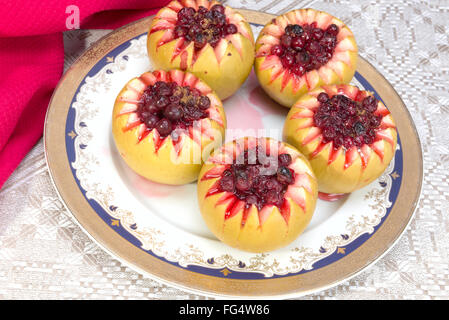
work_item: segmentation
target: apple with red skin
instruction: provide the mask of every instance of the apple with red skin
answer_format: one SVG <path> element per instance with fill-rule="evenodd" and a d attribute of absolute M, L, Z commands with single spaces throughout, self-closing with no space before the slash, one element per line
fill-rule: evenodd
<path fill-rule="evenodd" d="M 392 115 L 382 102 L 376 99 L 372 92 L 365 91 L 351 85 L 331 85 L 316 89 L 301 97 L 294 105 L 289 112 L 284 125 L 283 134 L 284 140 L 293 145 L 307 157 L 318 180 L 318 189 L 327 200 L 338 200 L 335 195 L 350 193 L 369 184 L 380 176 L 385 170 L 395 154 L 397 142 L 397 130 Z"/>
<path fill-rule="evenodd" d="M 167 71 L 157 70 L 152 72 L 147 72 L 129 81 L 119 93 L 115 102 L 112 117 L 112 131 L 116 147 L 125 162 L 137 173 L 146 178 L 155 182 L 174 185 L 180 185 L 192 182 L 196 180 L 203 163 L 213 149 L 219 147 L 225 139 L 226 117 L 220 100 L 210 87 L 192 74 L 176 70 Z"/>
<path fill-rule="evenodd" d="M 158 12 L 150 25 L 147 43 L 148 55 L 153 65 L 159 69 L 168 70 L 174 68 L 190 72 L 207 83 L 222 100 L 230 96 L 237 91 L 247 78 L 252 68 L 254 60 L 254 39 L 250 25 L 245 20 L 243 16 L 230 7 L 222 5 L 218 1 L 198 0 L 174 0 Z"/>
<path fill-rule="evenodd" d="M 262 87 L 268 95 L 280 104 L 289 108 L 304 94 L 322 85 L 345 84 L 350 82 L 355 73 L 358 55 L 358 49 L 353 33 L 342 21 L 325 12 L 312 9 L 297 9 L 277 17 L 264 26 L 257 39 L 256 44 L 255 72 Z"/>
<path fill-rule="evenodd" d="M 265 252 L 284 247 L 296 239 L 304 230 L 310 221 L 314 212 L 317 198 L 317 182 L 311 167 L 306 158 L 291 145 L 268 138 L 260 138 L 246 137 L 227 143 L 211 154 L 210 158 L 206 161 L 200 173 L 198 181 L 198 198 L 200 210 L 207 225 L 218 239 L 231 246 L 248 252 Z"/>

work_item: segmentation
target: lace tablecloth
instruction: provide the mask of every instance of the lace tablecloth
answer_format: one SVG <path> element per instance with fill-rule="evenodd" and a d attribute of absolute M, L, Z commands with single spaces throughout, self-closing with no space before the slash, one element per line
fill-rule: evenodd
<path fill-rule="evenodd" d="M 301 298 L 306 299 L 449 299 L 449 133 L 448 129 L 449 115 L 449 1 L 414 1 L 360 0 L 296 1 L 246 0 L 241 2 L 227 1 L 227 5 L 278 14 L 297 8 L 311 7 L 329 12 L 340 18 L 352 28 L 358 42 L 360 54 L 373 64 L 393 85 L 409 109 L 419 133 L 423 148 L 424 170 L 423 190 L 414 219 L 398 243 L 379 261 L 367 271 L 331 289 Z M 128 268 L 105 252 L 89 239 L 76 224 L 59 199 L 52 185 L 46 165 L 42 139 L 30 152 L 0 191 L 0 299 L 205 299 L 206 297 L 192 294 L 148 279 Z M 65 33 L 66 69 L 94 41 L 111 30 L 74 30 Z"/>

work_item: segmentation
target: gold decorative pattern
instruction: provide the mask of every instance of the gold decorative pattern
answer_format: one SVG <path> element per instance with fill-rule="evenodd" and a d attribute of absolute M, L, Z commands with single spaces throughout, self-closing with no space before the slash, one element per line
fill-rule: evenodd
<path fill-rule="evenodd" d="M 396 171 L 392 173 L 391 176 L 393 179 L 396 179 L 400 176 Z"/>
<path fill-rule="evenodd" d="M 68 135 L 69 136 L 70 136 L 72 140 L 78 135 L 76 134 L 73 130 L 69 132 Z"/>
<path fill-rule="evenodd" d="M 226 268 L 223 269 L 219 271 L 225 276 L 225 277 L 229 275 L 231 273 L 233 273 L 231 271 Z"/>

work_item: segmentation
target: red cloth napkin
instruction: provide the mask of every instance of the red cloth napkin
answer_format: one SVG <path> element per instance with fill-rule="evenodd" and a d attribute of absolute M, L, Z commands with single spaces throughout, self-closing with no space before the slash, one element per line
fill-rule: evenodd
<path fill-rule="evenodd" d="M 113 29 L 133 21 L 155 13 L 157 9 L 166 4 L 168 0 L 45 0 L 3 0 L 0 9 L 0 188 L 20 162 L 26 154 L 42 135 L 46 110 L 53 91 L 63 72 L 64 50 L 62 32 L 75 27 L 77 14 L 79 11 L 79 27 L 85 29 Z"/>

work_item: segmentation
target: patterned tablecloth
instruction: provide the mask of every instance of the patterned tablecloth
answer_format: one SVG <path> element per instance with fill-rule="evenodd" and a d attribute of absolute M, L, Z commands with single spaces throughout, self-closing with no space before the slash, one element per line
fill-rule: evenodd
<path fill-rule="evenodd" d="M 263 11 L 278 14 L 297 8 L 310 7 L 327 11 L 343 20 L 355 33 L 361 55 L 373 64 L 393 85 L 409 109 L 419 133 L 422 144 L 424 161 L 424 178 L 422 195 L 414 218 L 405 233 L 392 250 L 367 271 L 331 289 L 307 296 L 301 299 L 449 299 L 449 129 L 449 1 L 328 0 L 324 1 L 296 1 L 246 0 L 240 1 L 226 1 L 231 6 Z M 0 299 L 205 299 L 205 297 L 191 294 L 146 278 L 125 266 L 98 247 L 76 224 L 59 199 L 52 185 L 46 165 L 42 139 L 30 152 L 0 191 Z M 65 32 L 66 68 L 93 42 L 111 30 L 75 30 Z"/>

